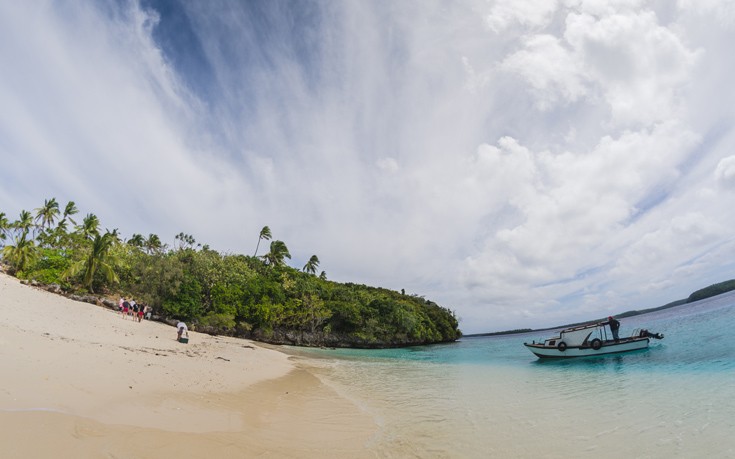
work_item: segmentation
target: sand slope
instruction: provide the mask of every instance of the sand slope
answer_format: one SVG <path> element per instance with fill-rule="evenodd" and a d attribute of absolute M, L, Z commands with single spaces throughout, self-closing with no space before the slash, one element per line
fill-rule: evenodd
<path fill-rule="evenodd" d="M 342 457 L 373 457 L 366 446 L 377 429 L 371 418 L 327 388 L 308 372 L 308 363 L 292 362 L 287 355 L 247 341 L 190 332 L 190 344 L 177 343 L 175 328 L 151 321 L 135 322 L 105 308 L 78 302 L 21 284 L 16 279 L 0 273 L 0 363 L 3 375 L 0 387 L 0 457 Z"/>

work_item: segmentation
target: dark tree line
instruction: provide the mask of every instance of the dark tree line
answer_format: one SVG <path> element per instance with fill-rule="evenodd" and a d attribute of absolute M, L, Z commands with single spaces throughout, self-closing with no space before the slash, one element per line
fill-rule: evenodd
<path fill-rule="evenodd" d="M 735 280 L 730 280 L 718 283 L 717 283 L 696 291 L 691 294 L 686 301 L 688 303 L 701 300 L 734 290 L 735 290 Z"/>

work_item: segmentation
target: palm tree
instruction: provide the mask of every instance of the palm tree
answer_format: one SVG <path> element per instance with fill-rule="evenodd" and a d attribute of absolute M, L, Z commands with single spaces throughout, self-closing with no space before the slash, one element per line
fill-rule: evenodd
<path fill-rule="evenodd" d="M 145 244 L 145 238 L 140 234 L 135 233 L 137 234 L 133 234 L 131 238 L 127 241 L 127 244 L 133 246 L 133 247 L 142 248 Z"/>
<path fill-rule="evenodd" d="M 151 254 L 160 250 L 164 247 L 158 235 L 150 233 L 144 244 L 147 253 Z"/>
<path fill-rule="evenodd" d="M 14 245 L 8 245 L 3 248 L 3 257 L 11 266 L 15 272 L 23 270 L 27 265 L 35 260 L 37 255 L 37 252 L 35 244 L 33 240 L 27 238 L 27 231 L 16 237 Z"/>
<path fill-rule="evenodd" d="M 74 201 L 69 201 L 65 207 L 62 217 L 59 221 L 51 236 L 55 240 L 54 243 L 59 243 L 68 232 L 68 226 L 67 221 L 69 221 L 76 226 L 76 222 L 71 216 L 79 212 L 75 205 Z"/>
<path fill-rule="evenodd" d="M 267 226 L 265 226 L 261 229 L 258 241 L 258 243 L 256 246 L 256 250 L 253 257 L 257 256 L 257 252 L 259 247 L 259 244 L 261 240 L 270 240 L 272 237 L 270 228 Z"/>
<path fill-rule="evenodd" d="M 308 262 L 307 262 L 303 268 L 303 271 L 314 275 L 320 263 L 318 258 L 316 255 L 312 255 Z"/>
<path fill-rule="evenodd" d="M 77 214 L 79 211 L 76 207 L 75 203 L 73 201 L 69 201 L 66 206 L 64 211 L 62 219 L 64 220 L 68 219 L 70 221 L 74 224 L 76 224 L 75 220 L 70 216 Z"/>
<path fill-rule="evenodd" d="M 120 243 L 122 240 L 120 236 L 119 230 L 118 228 L 114 228 L 111 232 L 109 229 L 106 229 L 106 233 L 110 233 L 113 238 L 115 243 Z"/>
<path fill-rule="evenodd" d="M 181 241 L 178 243 L 180 251 L 182 249 L 188 249 L 193 248 L 196 243 L 195 238 L 191 235 L 181 232 L 175 236 L 175 240 Z"/>
<path fill-rule="evenodd" d="M 58 223 L 56 227 L 53 231 L 52 236 L 55 242 L 55 243 L 59 243 L 66 234 L 67 234 L 68 228 L 66 219 L 62 218 Z"/>
<path fill-rule="evenodd" d="M 118 278 L 109 259 L 109 252 L 115 243 L 116 239 L 113 233 L 107 232 L 103 235 L 96 234 L 92 242 L 90 253 L 86 258 L 71 266 L 66 274 L 73 276 L 83 271 L 82 281 L 82 285 L 87 288 L 92 293 L 94 293 L 93 288 L 94 277 L 97 271 L 101 272 L 109 282 L 117 282 Z"/>
<path fill-rule="evenodd" d="M 43 229 L 52 226 L 54 222 L 60 213 L 58 204 L 55 198 L 51 198 L 50 200 L 45 200 L 44 205 L 36 210 L 36 221 L 40 223 L 40 227 Z"/>
<path fill-rule="evenodd" d="M 270 252 L 263 256 L 266 262 L 269 266 L 279 266 L 284 264 L 284 259 L 287 258 L 290 260 L 291 256 L 285 243 L 279 240 L 271 242 L 270 248 Z"/>
<path fill-rule="evenodd" d="M 319 276 L 320 279 L 322 280 L 326 280 L 327 278 L 326 272 L 324 271 L 322 271 Z"/>
<path fill-rule="evenodd" d="M 7 218 L 6 214 L 4 212 L 0 212 L 0 240 L 5 240 L 7 236 L 7 233 L 10 228 L 10 223 Z"/>
<path fill-rule="evenodd" d="M 99 235 L 99 225 L 100 223 L 98 218 L 96 215 L 89 213 L 83 220 L 82 224 L 76 228 L 82 233 L 84 237 L 88 239 L 92 239 Z"/>
<path fill-rule="evenodd" d="M 33 219 L 32 214 L 28 211 L 22 210 L 19 217 L 19 220 L 13 223 L 13 227 L 19 229 L 23 234 L 27 234 L 33 225 Z"/>

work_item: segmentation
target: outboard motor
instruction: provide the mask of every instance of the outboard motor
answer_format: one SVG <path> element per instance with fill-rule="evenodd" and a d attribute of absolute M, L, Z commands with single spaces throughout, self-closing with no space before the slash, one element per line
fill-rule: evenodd
<path fill-rule="evenodd" d="M 646 329 L 642 329 L 640 332 L 639 336 L 642 337 L 647 337 L 656 339 L 660 339 L 659 340 L 664 338 L 664 335 L 660 333 L 653 333 L 651 332 Z"/>

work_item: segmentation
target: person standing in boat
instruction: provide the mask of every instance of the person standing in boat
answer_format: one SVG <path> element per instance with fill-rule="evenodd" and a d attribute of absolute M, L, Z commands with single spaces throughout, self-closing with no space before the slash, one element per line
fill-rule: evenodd
<path fill-rule="evenodd" d="M 602 322 L 600 325 L 604 326 L 607 325 L 609 326 L 613 336 L 613 338 L 616 342 L 619 341 L 619 335 L 618 333 L 620 325 L 620 322 L 613 317 L 609 315 L 607 322 Z"/>

